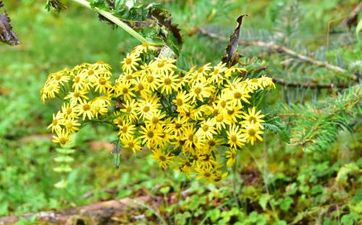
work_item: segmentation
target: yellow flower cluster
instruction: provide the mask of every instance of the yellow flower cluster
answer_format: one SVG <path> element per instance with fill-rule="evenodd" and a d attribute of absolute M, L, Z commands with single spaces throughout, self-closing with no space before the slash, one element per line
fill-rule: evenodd
<path fill-rule="evenodd" d="M 225 168 L 233 166 L 238 151 L 246 144 L 253 144 L 258 141 L 262 141 L 264 115 L 251 105 L 253 94 L 275 86 L 270 77 L 246 78 L 247 71 L 243 68 L 235 66 L 228 68 L 222 62 L 214 66 L 208 64 L 185 71 L 177 67 L 174 59 L 156 56 L 156 47 L 145 45 L 139 45 L 122 60 L 122 74 L 112 79 L 112 73 L 109 65 L 100 62 L 93 64 L 82 64 L 70 69 L 66 69 L 49 75 L 44 87 L 41 91 L 41 97 L 43 101 L 57 97 L 61 98 L 64 103 L 60 111 L 53 116 L 53 120 L 49 127 L 55 135 L 53 141 L 62 145 L 68 144 L 71 135 L 78 131 L 82 123 L 96 119 L 113 123 L 117 129 L 120 142 L 123 149 L 129 150 L 135 153 L 149 150 L 162 168 L 172 167 L 186 173 L 196 173 L 198 177 L 213 181 L 219 181 L 224 175 Z"/>

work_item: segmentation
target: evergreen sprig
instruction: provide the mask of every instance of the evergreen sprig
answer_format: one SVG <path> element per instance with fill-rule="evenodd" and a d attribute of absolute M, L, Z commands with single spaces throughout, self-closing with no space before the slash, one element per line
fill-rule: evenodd
<path fill-rule="evenodd" d="M 292 128 L 291 133 L 291 143 L 301 147 L 307 152 L 325 151 L 336 141 L 339 131 L 343 129 L 352 130 L 355 122 L 360 119 L 362 106 L 361 102 L 362 98 L 362 85 L 358 84 L 348 89 L 336 97 L 331 97 L 314 104 L 298 105 L 286 106 L 280 116 L 287 116 L 290 120 L 290 124 Z"/>

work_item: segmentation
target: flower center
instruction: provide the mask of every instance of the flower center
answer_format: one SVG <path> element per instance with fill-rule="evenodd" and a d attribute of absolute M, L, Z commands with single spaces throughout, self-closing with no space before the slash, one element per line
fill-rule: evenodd
<path fill-rule="evenodd" d="M 89 104 L 84 104 L 83 107 L 84 112 L 85 111 L 89 111 L 91 107 L 90 106 Z"/>
<path fill-rule="evenodd" d="M 153 131 L 149 131 L 148 130 L 147 135 L 149 138 L 153 138 L 154 136 L 154 132 Z"/>
<path fill-rule="evenodd" d="M 150 111 L 150 107 L 148 106 L 144 106 L 143 108 L 143 112 L 147 113 L 148 112 Z"/>
<path fill-rule="evenodd" d="M 256 132 L 256 130 L 252 128 L 251 127 L 248 131 L 249 136 L 253 136 L 251 137 L 255 136 Z"/>
<path fill-rule="evenodd" d="M 127 58 L 125 61 L 125 64 L 129 65 L 132 64 L 132 59 L 131 58 Z"/>
<path fill-rule="evenodd" d="M 176 105 L 178 106 L 182 106 L 183 104 L 183 100 L 181 99 L 176 99 Z"/>
<path fill-rule="evenodd" d="M 230 138 L 231 141 L 235 143 L 237 140 L 237 139 L 236 135 L 231 135 Z"/>
<path fill-rule="evenodd" d="M 164 81 L 165 86 L 166 85 L 170 85 L 172 81 L 171 80 L 170 78 L 166 78 Z"/>
<path fill-rule="evenodd" d="M 200 90 L 202 89 L 198 87 L 197 88 L 196 87 L 194 91 L 197 95 L 200 94 L 202 90 Z"/>

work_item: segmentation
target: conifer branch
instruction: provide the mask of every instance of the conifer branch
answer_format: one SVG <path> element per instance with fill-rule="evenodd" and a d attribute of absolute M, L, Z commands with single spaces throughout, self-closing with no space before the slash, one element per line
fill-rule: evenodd
<path fill-rule="evenodd" d="M 276 44 L 273 42 L 267 42 L 256 40 L 242 40 L 242 39 L 238 41 L 240 45 L 250 46 L 254 46 L 266 49 L 273 52 L 282 53 L 304 62 L 317 66 L 322 67 L 341 73 L 345 73 L 349 72 L 346 69 L 336 65 L 331 64 L 325 61 L 321 61 L 311 57 L 298 53 L 295 51 L 284 46 Z M 199 27 L 198 32 L 203 35 L 219 41 L 222 42 L 226 42 L 229 40 L 228 39 L 215 33 L 210 32 L 205 29 Z M 357 81 L 358 81 L 360 75 L 356 74 L 350 74 L 352 80 Z"/>

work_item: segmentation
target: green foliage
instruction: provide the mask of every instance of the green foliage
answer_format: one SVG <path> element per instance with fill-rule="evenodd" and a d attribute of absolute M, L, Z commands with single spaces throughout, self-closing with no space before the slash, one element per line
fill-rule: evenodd
<path fill-rule="evenodd" d="M 345 129 L 352 131 L 354 123 L 356 123 L 361 116 L 362 104 L 361 105 L 362 95 L 362 85 L 357 85 L 353 87 L 333 98 L 326 99 L 320 102 L 312 104 L 287 106 L 282 114 L 290 115 L 292 127 L 292 138 L 293 144 L 299 145 L 307 152 L 323 151 L 328 149 L 334 142 L 340 130 Z"/>

